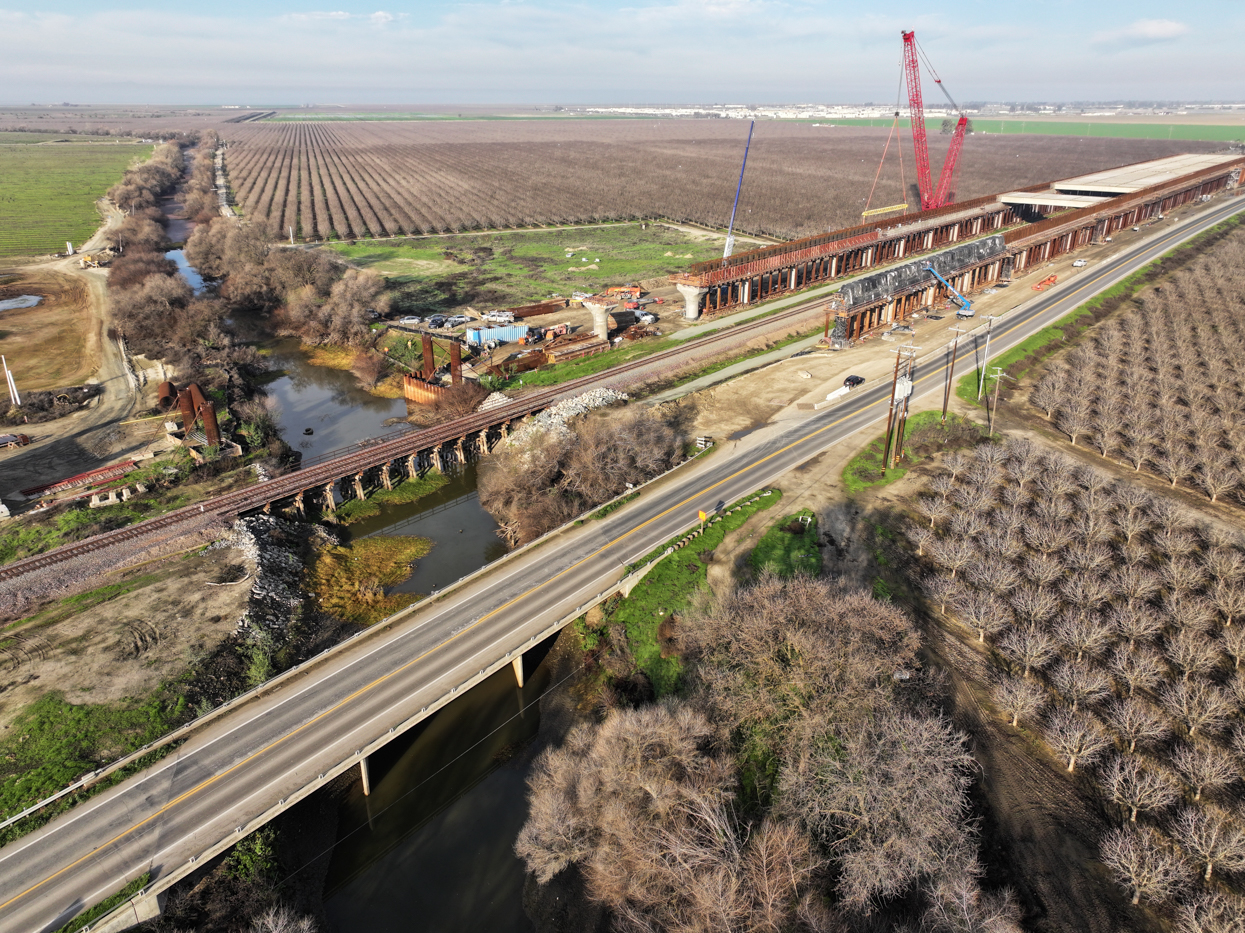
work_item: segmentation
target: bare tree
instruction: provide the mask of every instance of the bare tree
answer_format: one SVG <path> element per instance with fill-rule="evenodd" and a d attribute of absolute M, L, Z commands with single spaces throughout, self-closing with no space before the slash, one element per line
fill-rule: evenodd
<path fill-rule="evenodd" d="M 934 559 L 944 568 L 950 571 L 953 580 L 958 572 L 976 558 L 976 548 L 969 539 L 955 537 L 940 538 L 932 548 Z"/>
<path fill-rule="evenodd" d="M 1180 481 L 1186 479 L 1193 474 L 1195 463 L 1193 458 L 1187 451 L 1177 447 L 1155 457 L 1153 461 L 1160 474 L 1169 480 L 1171 487 L 1175 488 Z"/>
<path fill-rule="evenodd" d="M 1078 763 L 1083 765 L 1091 763 L 1110 745 L 1109 740 L 1093 721 L 1073 712 L 1061 709 L 1055 711 L 1046 725 L 1044 732 L 1048 743 L 1059 756 L 1067 761 L 1067 772 L 1073 772 Z"/>
<path fill-rule="evenodd" d="M 1046 692 L 1030 681 L 1007 677 L 993 692 L 996 705 L 1010 717 L 1010 724 L 1017 728 L 1021 719 L 1027 720 L 1034 719 L 1040 714 L 1047 704 Z"/>
<path fill-rule="evenodd" d="M 945 613 L 947 604 L 956 601 L 963 592 L 963 588 L 959 581 L 940 574 L 929 574 L 922 581 L 923 588 L 931 600 L 938 603 L 940 613 Z"/>
<path fill-rule="evenodd" d="M 1240 669 L 1242 659 L 1245 658 L 1245 626 L 1233 626 L 1222 631 L 1220 638 L 1220 647 L 1233 662 L 1234 669 Z"/>
<path fill-rule="evenodd" d="M 1240 474 L 1228 465 L 1222 462 L 1211 461 L 1203 465 L 1201 470 L 1197 475 L 1197 482 L 1208 495 L 1212 503 L 1217 501 L 1218 496 L 1232 492 L 1239 484 Z"/>
<path fill-rule="evenodd" d="M 1236 548 L 1226 544 L 1216 544 L 1204 555 L 1204 563 L 1208 570 L 1218 583 L 1231 584 L 1240 580 L 1245 573 L 1245 558 Z"/>
<path fill-rule="evenodd" d="M 1010 613 L 1003 602 L 992 594 L 969 590 L 957 602 L 955 607 L 961 620 L 977 633 L 979 642 L 984 642 L 987 635 L 994 635 L 1006 628 L 1010 622 Z"/>
<path fill-rule="evenodd" d="M 1030 396 L 1032 403 L 1039 408 L 1043 410 L 1048 418 L 1052 418 L 1055 412 L 1060 406 L 1064 394 L 1061 381 L 1057 376 L 1049 372 L 1038 382 Z"/>
<path fill-rule="evenodd" d="M 1124 646 L 1118 646 L 1108 661 L 1108 666 L 1112 673 L 1128 687 L 1128 696 L 1133 696 L 1137 689 L 1148 690 L 1154 689 L 1165 680 L 1169 673 L 1167 666 L 1159 653 L 1148 647 L 1131 648 Z"/>
<path fill-rule="evenodd" d="M 1024 624 L 1040 625 L 1051 619 L 1058 612 L 1060 601 L 1054 592 L 1026 584 L 1014 590 L 1009 597 L 1011 605 L 1017 616 Z"/>
<path fill-rule="evenodd" d="M 1077 437 L 1087 433 L 1093 429 L 1093 420 L 1086 406 L 1077 405 L 1071 408 L 1064 409 L 1056 419 L 1056 423 L 1060 430 L 1069 435 L 1071 445 L 1076 446 Z"/>
<path fill-rule="evenodd" d="M 1126 744 L 1128 753 L 1134 754 L 1139 743 L 1155 743 L 1163 741 L 1170 734 L 1170 730 L 1163 718 L 1153 711 L 1147 703 L 1136 697 L 1130 697 L 1122 700 L 1117 700 L 1108 705 L 1105 716 L 1107 722 Z"/>
<path fill-rule="evenodd" d="M 1225 626 L 1231 626 L 1236 618 L 1245 612 L 1245 588 L 1240 587 L 1236 582 L 1221 578 L 1216 583 L 1211 598 L 1217 610 L 1223 615 Z"/>
<path fill-rule="evenodd" d="M 1111 830 L 1102 840 L 1099 851 L 1102 860 L 1112 872 L 1119 884 L 1128 890 L 1133 904 L 1138 904 L 1143 897 L 1149 902 L 1162 903 L 1169 899 L 1187 878 L 1188 868 L 1179 857 L 1164 845 L 1160 836 L 1151 830 Z"/>
<path fill-rule="evenodd" d="M 1177 911 L 1177 933 L 1240 933 L 1245 927 L 1245 900 L 1236 895 L 1220 892 L 1200 893 L 1191 901 L 1180 906 Z"/>
<path fill-rule="evenodd" d="M 1087 654 L 1092 658 L 1100 656 L 1112 645 L 1113 631 L 1108 621 L 1097 615 L 1066 614 L 1055 624 L 1053 631 L 1055 638 L 1066 648 L 1075 652 L 1075 660 L 1081 662 Z"/>
<path fill-rule="evenodd" d="M 1054 668 L 1051 674 L 1051 683 L 1057 693 L 1066 701 L 1070 702 L 1072 712 L 1077 713 L 1080 703 L 1090 704 L 1110 694 L 1110 681 L 1106 674 L 1096 668 L 1074 663 L 1062 662 Z"/>
<path fill-rule="evenodd" d="M 1172 765 L 1193 792 L 1193 799 L 1199 802 L 1204 792 L 1214 792 L 1229 786 L 1237 780 L 1238 775 L 1234 761 L 1227 755 L 1215 749 L 1182 743 L 1171 756 Z"/>
<path fill-rule="evenodd" d="M 317 925 L 310 916 L 298 916 L 289 908 L 283 905 L 279 905 L 270 908 L 253 921 L 251 928 L 251 933 L 316 933 Z"/>
<path fill-rule="evenodd" d="M 929 519 L 929 528 L 933 529 L 937 522 L 944 520 L 950 515 L 953 510 L 951 504 L 947 502 L 945 498 L 939 498 L 923 496 L 918 499 L 917 510 L 922 516 Z"/>
<path fill-rule="evenodd" d="M 1184 681 L 1188 681 L 1191 675 L 1204 675 L 1212 671 L 1218 666 L 1220 655 L 1215 642 L 1194 630 L 1186 629 L 1179 632 L 1167 642 L 1165 654 L 1172 666 L 1180 672 Z"/>
<path fill-rule="evenodd" d="M 1157 812 L 1174 804 L 1180 796 L 1177 789 L 1170 780 L 1135 757 L 1115 757 L 1102 773 L 1102 783 L 1108 797 L 1127 812 L 1129 822 L 1136 823 L 1138 812 Z"/>
<path fill-rule="evenodd" d="M 1204 881 L 1209 882 L 1216 867 L 1222 870 L 1235 871 L 1245 866 L 1245 833 L 1229 814 L 1215 807 L 1188 807 L 1181 811 L 1172 824 L 1171 831 L 1178 844 L 1201 867 Z"/>
<path fill-rule="evenodd" d="M 1062 561 L 1051 553 L 1040 553 L 1026 558 L 1024 565 L 1024 573 L 1028 581 L 1041 588 L 1063 579 L 1066 569 Z"/>
<path fill-rule="evenodd" d="M 1165 710 L 1185 727 L 1190 738 L 1198 733 L 1214 733 L 1223 728 L 1231 711 L 1231 705 L 1221 690 L 1213 685 L 1200 681 L 1182 681 L 1166 687 L 1160 692 L 1160 700 Z"/>
<path fill-rule="evenodd" d="M 1028 678 L 1031 670 L 1044 667 L 1057 654 L 1055 641 L 1050 635 L 1031 625 L 1013 629 L 1004 635 L 1000 642 L 999 648 L 1008 659 L 1023 668 L 1023 677 Z"/>
<path fill-rule="evenodd" d="M 1128 640 L 1130 647 L 1135 648 L 1139 642 L 1151 642 L 1161 635 L 1165 627 L 1164 620 L 1145 603 L 1131 601 L 1113 608 L 1108 614 L 1108 620 L 1118 635 Z"/>

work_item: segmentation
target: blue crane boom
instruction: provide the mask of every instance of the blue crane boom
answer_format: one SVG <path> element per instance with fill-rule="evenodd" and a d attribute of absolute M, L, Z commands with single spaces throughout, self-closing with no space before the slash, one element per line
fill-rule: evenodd
<path fill-rule="evenodd" d="M 944 285 L 960 304 L 960 308 L 956 311 L 956 316 L 966 318 L 974 316 L 974 312 L 971 302 L 957 290 L 942 276 L 937 271 L 932 265 L 927 265 L 926 270 L 936 277 Z"/>

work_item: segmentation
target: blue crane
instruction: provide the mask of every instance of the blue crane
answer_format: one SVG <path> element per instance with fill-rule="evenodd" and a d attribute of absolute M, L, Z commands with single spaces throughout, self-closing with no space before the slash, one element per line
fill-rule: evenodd
<path fill-rule="evenodd" d="M 935 276 L 945 286 L 958 302 L 960 306 L 956 313 L 956 318 L 970 318 L 974 316 L 974 311 L 971 302 L 953 287 L 950 282 L 940 275 L 932 265 L 927 265 L 926 270 Z"/>

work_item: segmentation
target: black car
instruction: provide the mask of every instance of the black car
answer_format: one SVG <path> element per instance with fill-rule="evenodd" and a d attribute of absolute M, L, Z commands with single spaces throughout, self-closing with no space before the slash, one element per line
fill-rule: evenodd
<path fill-rule="evenodd" d="M 447 320 L 445 316 L 441 315 L 434 315 L 427 320 L 430 327 L 437 328 L 444 327 Z"/>
<path fill-rule="evenodd" d="M 857 375 L 850 375 L 844 379 L 844 387 L 851 389 L 862 385 L 865 381 L 864 377 Z"/>

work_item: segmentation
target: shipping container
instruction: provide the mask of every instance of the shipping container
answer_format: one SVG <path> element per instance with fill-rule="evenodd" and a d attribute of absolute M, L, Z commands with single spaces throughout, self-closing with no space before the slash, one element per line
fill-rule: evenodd
<path fill-rule="evenodd" d="M 516 324 L 499 326 L 472 328 L 466 331 L 467 342 L 474 346 L 479 346 L 489 342 L 506 343 L 515 342 L 527 336 L 528 328 L 526 324 Z"/>

